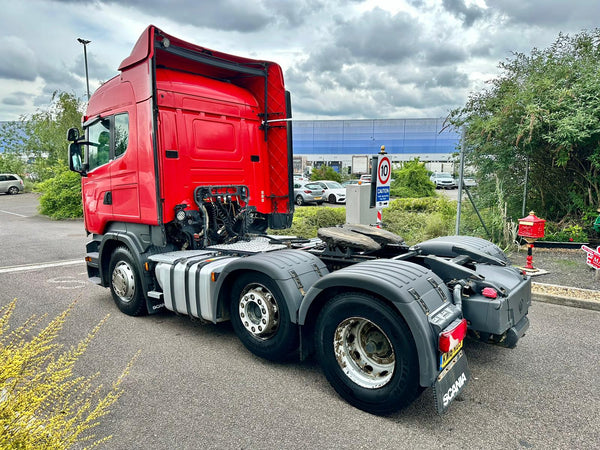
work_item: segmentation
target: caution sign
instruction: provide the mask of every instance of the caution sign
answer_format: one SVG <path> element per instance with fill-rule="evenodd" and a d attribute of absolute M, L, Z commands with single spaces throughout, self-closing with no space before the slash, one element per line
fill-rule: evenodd
<path fill-rule="evenodd" d="M 380 208 L 389 207 L 390 193 L 391 175 L 392 169 L 390 159 L 386 156 L 379 156 L 377 166 L 376 189 L 376 202 L 375 207 Z"/>

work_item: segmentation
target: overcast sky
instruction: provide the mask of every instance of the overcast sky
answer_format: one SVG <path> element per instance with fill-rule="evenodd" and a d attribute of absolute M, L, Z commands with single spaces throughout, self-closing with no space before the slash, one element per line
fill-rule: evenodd
<path fill-rule="evenodd" d="M 450 109 L 464 105 L 469 93 L 483 88 L 486 81 L 496 76 L 498 63 L 516 51 L 528 53 L 533 47 L 544 48 L 550 45 L 560 33 L 573 34 L 600 26 L 600 0 L 208 0 L 0 0 L 0 121 L 12 120 L 48 105 L 53 91 L 68 91 L 84 99 L 86 90 L 82 45 L 77 42 L 78 37 L 93 41 L 87 47 L 91 91 L 116 74 L 119 63 L 128 56 L 138 37 L 150 23 L 170 34 L 212 49 L 254 58 L 275 61 L 283 67 L 287 88 L 291 91 L 294 117 L 300 119 L 405 118 L 445 117 Z"/>

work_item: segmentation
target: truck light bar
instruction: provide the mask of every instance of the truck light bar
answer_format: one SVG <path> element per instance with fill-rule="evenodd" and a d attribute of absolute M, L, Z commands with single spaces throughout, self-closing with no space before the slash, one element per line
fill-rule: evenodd
<path fill-rule="evenodd" d="M 466 335 L 467 331 L 467 323 L 466 319 L 461 319 L 453 328 L 444 330 L 439 336 L 439 349 L 442 353 L 446 353 L 452 350 L 462 342 Z M 451 324 L 452 327 L 456 322 L 456 321 Z"/>

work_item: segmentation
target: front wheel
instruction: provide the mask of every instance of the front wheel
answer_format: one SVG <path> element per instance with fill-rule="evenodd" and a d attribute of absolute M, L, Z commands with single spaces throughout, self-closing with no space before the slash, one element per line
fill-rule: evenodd
<path fill-rule="evenodd" d="M 230 306 L 230 317 L 235 333 L 247 349 L 259 357 L 274 361 L 280 361 L 288 359 L 294 350 L 298 349 L 299 341 L 297 325 L 291 322 L 289 311 L 286 303 L 280 290 L 274 281 L 264 274 L 254 272 L 245 274 L 237 278 L 233 285 Z"/>
<path fill-rule="evenodd" d="M 407 406 L 422 392 L 418 382 L 419 372 L 417 352 L 413 337 L 405 322 L 390 306 L 371 296 L 361 293 L 345 293 L 336 296 L 323 308 L 317 320 L 315 345 L 319 362 L 327 379 L 340 396 L 355 407 L 374 414 L 388 414 Z"/>
<path fill-rule="evenodd" d="M 328 200 L 329 203 L 334 204 L 336 203 L 336 198 L 334 194 L 330 194 Z"/>
<path fill-rule="evenodd" d="M 109 277 L 111 294 L 118 308 L 124 313 L 131 316 L 137 316 L 146 314 L 147 312 L 145 299 L 142 290 L 141 280 L 133 256 L 127 247 L 118 247 L 114 252 L 111 258 L 109 266 Z"/>

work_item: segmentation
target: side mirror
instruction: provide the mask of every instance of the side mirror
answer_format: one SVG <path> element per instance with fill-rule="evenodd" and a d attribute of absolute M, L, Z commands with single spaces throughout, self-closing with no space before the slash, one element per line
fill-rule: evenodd
<path fill-rule="evenodd" d="M 82 160 L 81 149 L 80 145 L 74 142 L 69 145 L 69 169 L 82 175 L 82 176 L 86 176 L 86 172 L 83 166 Z"/>
<path fill-rule="evenodd" d="M 70 128 L 67 132 L 67 139 L 69 142 L 73 142 L 80 138 L 79 129 L 77 128 Z"/>

